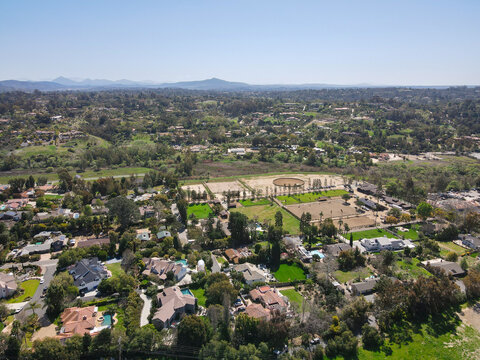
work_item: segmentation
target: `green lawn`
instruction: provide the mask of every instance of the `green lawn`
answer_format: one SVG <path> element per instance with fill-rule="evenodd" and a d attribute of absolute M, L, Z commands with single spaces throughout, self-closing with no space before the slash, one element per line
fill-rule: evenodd
<path fill-rule="evenodd" d="M 287 233 L 292 234 L 299 234 L 299 225 L 300 223 L 298 219 L 277 205 L 273 204 L 269 205 L 263 205 L 242 207 L 230 210 L 233 212 L 239 212 L 245 214 L 248 218 L 252 219 L 256 218 L 259 222 L 263 223 L 265 221 L 269 220 L 272 225 L 275 223 L 275 215 L 277 211 L 281 212 L 283 216 L 283 228 Z"/>
<path fill-rule="evenodd" d="M 291 196 L 285 195 L 277 196 L 277 199 L 286 205 L 301 203 L 315 202 L 318 198 L 325 197 L 334 197 L 341 196 L 348 193 L 347 191 L 339 189 L 341 190 L 330 190 L 299 194 L 293 195 L 289 195 Z"/>
<path fill-rule="evenodd" d="M 18 297 L 12 298 L 7 301 L 9 303 L 19 303 L 27 300 L 25 299 L 28 298 L 32 298 L 35 293 L 39 285 L 40 281 L 36 279 L 31 279 L 33 280 L 28 280 L 23 282 L 20 284 L 20 288 L 24 289 L 24 293 Z"/>
<path fill-rule="evenodd" d="M 297 280 L 302 280 L 306 279 L 306 276 L 303 270 L 297 265 L 295 265 L 281 264 L 279 268 L 274 274 L 275 278 L 280 282 L 287 282 Z"/>
<path fill-rule="evenodd" d="M 223 256 L 217 256 L 216 258 L 217 262 L 221 265 L 228 262 L 227 261 Z"/>
<path fill-rule="evenodd" d="M 452 242 L 441 242 L 437 241 L 437 243 L 443 251 L 441 251 L 441 254 L 442 256 L 447 254 L 448 252 L 452 251 L 460 255 L 464 254 L 467 250 L 458 245 L 457 245 Z"/>
<path fill-rule="evenodd" d="M 436 360 L 451 360 L 478 359 L 478 355 L 480 350 L 480 334 L 472 327 L 462 324 L 453 331 L 440 331 L 427 325 L 422 325 L 420 331 L 412 334 L 412 341 L 406 344 L 394 344 L 386 343 L 391 347 L 392 355 L 387 356 L 382 352 L 374 352 L 365 350 L 360 347 L 358 355 L 358 360 L 376 360 L 385 359 L 394 360 L 413 359 Z"/>
<path fill-rule="evenodd" d="M 206 306 L 206 302 L 205 291 L 203 288 L 195 289 L 191 289 L 190 287 L 190 290 L 197 299 L 198 306 L 199 305 L 204 307 Z"/>
<path fill-rule="evenodd" d="M 415 225 L 407 225 L 402 227 L 407 228 L 409 229 L 407 230 L 409 231 L 405 232 L 398 231 L 398 228 L 395 228 L 395 229 L 400 237 L 402 237 L 406 239 L 409 239 L 414 241 L 419 239 L 418 230 L 420 226 L 417 224 L 413 224 Z"/>
<path fill-rule="evenodd" d="M 372 275 L 372 273 L 368 268 L 364 267 L 357 270 L 345 272 L 340 270 L 335 271 L 334 274 L 335 279 L 340 283 L 344 283 L 357 278 L 363 279 L 367 278 Z"/>
<path fill-rule="evenodd" d="M 397 260 L 396 265 L 400 271 L 405 277 L 417 279 L 420 275 L 422 275 L 426 277 L 432 276 L 431 275 L 427 270 L 422 267 L 417 265 L 420 263 L 420 260 L 416 258 L 412 258 L 411 260 L 407 262 L 406 260 Z"/>
<path fill-rule="evenodd" d="M 280 293 L 288 298 L 291 303 L 295 303 L 297 304 L 300 311 L 302 310 L 303 298 L 301 294 L 294 289 L 289 289 L 285 290 L 281 290 Z"/>
<path fill-rule="evenodd" d="M 197 219 L 207 219 L 209 216 L 209 214 L 213 213 L 213 212 L 208 204 L 190 204 L 187 209 L 187 216 L 190 217 L 191 213 L 195 215 Z"/>
<path fill-rule="evenodd" d="M 389 238 L 396 238 L 395 236 L 383 229 L 370 229 L 372 230 L 368 230 L 357 232 L 353 232 L 353 239 L 354 241 L 359 240 L 366 238 L 372 238 L 381 237 L 385 236 Z M 346 239 L 350 239 L 350 234 L 345 235 Z"/>
<path fill-rule="evenodd" d="M 124 271 L 121 267 L 121 263 L 119 262 L 117 263 L 107 264 L 106 266 L 108 270 L 109 270 L 112 272 L 112 276 L 117 276 L 124 273 Z"/>
<path fill-rule="evenodd" d="M 44 198 L 47 200 L 51 200 L 49 201 L 63 199 L 63 195 L 47 194 L 48 195 L 44 195 Z"/>
<path fill-rule="evenodd" d="M 252 201 L 251 199 L 247 199 L 245 200 L 241 200 L 239 201 L 244 207 L 251 206 L 264 205 L 268 205 L 272 202 L 271 201 L 267 199 L 263 199 Z"/>

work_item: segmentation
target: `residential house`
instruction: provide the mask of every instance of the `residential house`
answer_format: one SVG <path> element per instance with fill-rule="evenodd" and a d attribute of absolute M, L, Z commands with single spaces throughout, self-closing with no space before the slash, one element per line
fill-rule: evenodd
<path fill-rule="evenodd" d="M 173 261 L 158 258 L 154 257 L 155 258 L 144 258 L 143 260 L 146 268 L 143 272 L 144 275 L 154 275 L 158 276 L 162 280 L 167 280 L 167 273 L 172 272 L 174 276 L 175 281 L 180 281 L 186 275 L 187 271 L 187 267 L 181 263 L 176 263 Z"/>
<path fill-rule="evenodd" d="M 161 240 L 167 237 L 171 237 L 172 235 L 170 231 L 164 230 L 157 233 L 157 237 L 160 241 Z"/>
<path fill-rule="evenodd" d="M 282 313 L 286 312 L 288 307 L 288 303 L 286 299 L 279 293 L 277 289 L 272 289 L 270 286 L 266 285 L 257 288 L 250 291 L 249 294 L 252 300 L 256 302 L 260 302 L 265 308 L 271 311 L 278 311 Z"/>
<path fill-rule="evenodd" d="M 442 259 L 438 258 L 436 259 L 435 259 L 424 261 L 421 263 L 429 272 L 432 268 L 441 269 L 448 275 L 450 275 L 458 277 L 465 275 L 466 273 L 461 267 L 460 265 L 454 262 L 446 261 Z"/>
<path fill-rule="evenodd" d="M 151 231 L 149 229 L 143 228 L 145 229 L 137 229 L 136 231 L 136 235 L 137 239 L 144 241 L 146 241 L 150 240 L 151 235 Z"/>
<path fill-rule="evenodd" d="M 368 295 L 373 293 L 378 280 L 377 278 L 371 278 L 373 279 L 368 279 L 360 282 L 354 283 L 351 286 L 351 290 L 353 294 L 358 296 L 361 295 Z"/>
<path fill-rule="evenodd" d="M 175 320 L 179 320 L 186 314 L 194 314 L 196 310 L 197 300 L 189 290 L 182 290 L 177 286 L 165 288 L 162 292 L 157 294 L 157 302 L 159 307 L 152 318 L 152 322 L 157 328 L 161 329 L 170 327 Z"/>
<path fill-rule="evenodd" d="M 249 317 L 252 317 L 259 320 L 264 320 L 268 321 L 270 318 L 270 310 L 265 308 L 260 304 L 256 303 L 251 303 L 253 304 L 250 304 L 246 307 L 245 312 Z"/>
<path fill-rule="evenodd" d="M 225 250 L 225 255 L 229 261 L 229 262 L 233 263 L 238 264 L 240 259 L 247 257 L 251 255 L 251 251 L 247 248 L 243 248 L 235 249 L 232 248 Z"/>
<path fill-rule="evenodd" d="M 99 285 L 102 280 L 108 277 L 108 273 L 105 266 L 98 260 L 95 256 L 94 258 L 84 259 L 81 260 L 72 265 L 68 268 L 69 274 L 73 276 L 74 280 L 74 285 L 78 288 L 81 293 L 85 293 L 94 289 Z"/>
<path fill-rule="evenodd" d="M 350 250 L 352 249 L 350 245 L 346 243 L 340 242 L 342 243 L 330 244 L 325 246 L 325 250 L 327 254 L 331 255 L 336 257 L 339 256 L 340 252 Z"/>
<path fill-rule="evenodd" d="M 243 274 L 245 281 L 248 285 L 250 285 L 257 282 L 265 282 L 266 280 L 266 276 L 264 272 L 256 266 L 250 263 L 242 263 L 244 264 L 236 265 L 234 266 L 234 270 Z"/>
<path fill-rule="evenodd" d="M 416 247 L 411 241 L 407 240 L 397 239 L 385 237 L 380 237 L 368 239 L 363 239 L 360 241 L 361 245 L 365 248 L 366 251 L 371 252 L 376 252 L 386 250 L 395 251 L 403 249 L 407 247 L 412 248 Z"/>
<path fill-rule="evenodd" d="M 90 306 L 86 307 L 74 307 L 65 309 L 59 318 L 61 318 L 62 326 L 57 336 L 61 340 L 69 338 L 75 335 L 83 336 L 84 334 L 88 334 L 94 336 L 104 328 L 108 327 L 110 326 L 102 326 L 102 322 L 100 319 L 101 314 L 96 306 Z"/>
<path fill-rule="evenodd" d="M 12 274 L 8 274 L 1 272 L 0 273 L 0 299 L 7 298 L 11 296 L 16 292 L 18 287 L 15 278 Z"/>
<path fill-rule="evenodd" d="M 301 245 L 297 247 L 297 250 L 301 261 L 306 262 L 311 262 L 311 261 L 313 257 L 310 252 L 305 249 L 303 245 Z"/>
<path fill-rule="evenodd" d="M 468 247 L 476 251 L 480 250 L 480 239 L 477 237 L 473 236 L 469 234 L 461 234 L 460 233 L 459 238 L 462 242 L 463 245 Z"/>

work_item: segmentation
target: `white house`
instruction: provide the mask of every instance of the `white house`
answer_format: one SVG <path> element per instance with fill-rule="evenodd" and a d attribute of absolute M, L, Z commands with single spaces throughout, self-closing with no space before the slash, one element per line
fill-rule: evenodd
<path fill-rule="evenodd" d="M 234 266 L 234 270 L 242 273 L 245 279 L 245 282 L 249 285 L 250 285 L 257 282 L 265 282 L 266 280 L 266 276 L 263 270 L 260 269 L 256 266 L 250 263 L 243 263 L 245 264 L 236 265 Z"/>
<path fill-rule="evenodd" d="M 362 239 L 360 242 L 363 247 L 368 252 L 376 252 L 380 251 L 385 250 L 395 251 L 403 249 L 406 247 L 412 248 L 415 247 L 409 240 L 405 240 L 389 238 L 385 236 L 384 237 L 380 237 L 368 239 Z"/>
<path fill-rule="evenodd" d="M 460 241 L 461 239 L 463 245 L 475 250 L 480 250 L 480 239 L 476 237 L 469 234 L 463 234 L 459 235 L 459 237 Z"/>

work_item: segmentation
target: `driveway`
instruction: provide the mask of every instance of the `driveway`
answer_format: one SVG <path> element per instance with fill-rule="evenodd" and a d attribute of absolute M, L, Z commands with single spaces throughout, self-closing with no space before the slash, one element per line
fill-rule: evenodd
<path fill-rule="evenodd" d="M 145 302 L 144 303 L 141 314 L 140 323 L 140 327 L 144 326 L 148 324 L 148 317 L 150 314 L 152 304 L 152 300 L 150 299 L 142 292 L 140 295 L 141 299 Z"/>

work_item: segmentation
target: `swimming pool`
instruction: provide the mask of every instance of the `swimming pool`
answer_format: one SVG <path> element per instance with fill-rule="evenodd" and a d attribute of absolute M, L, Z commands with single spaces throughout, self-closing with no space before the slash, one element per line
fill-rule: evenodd
<path fill-rule="evenodd" d="M 317 255 L 321 258 L 320 259 L 324 258 L 326 256 L 323 253 L 318 250 L 312 250 L 314 251 L 310 251 L 310 253 L 312 256 Z"/>
<path fill-rule="evenodd" d="M 176 263 L 180 263 L 184 265 L 187 265 L 187 260 L 185 259 L 180 259 L 182 260 L 177 260 Z"/>
<path fill-rule="evenodd" d="M 102 322 L 102 326 L 111 326 L 112 324 L 112 315 L 110 315 L 104 314 L 104 318 Z"/>
<path fill-rule="evenodd" d="M 189 295 L 194 296 L 192 292 L 187 288 L 185 289 L 181 289 L 182 294 L 187 295 Z"/>

